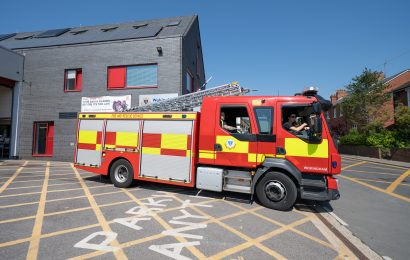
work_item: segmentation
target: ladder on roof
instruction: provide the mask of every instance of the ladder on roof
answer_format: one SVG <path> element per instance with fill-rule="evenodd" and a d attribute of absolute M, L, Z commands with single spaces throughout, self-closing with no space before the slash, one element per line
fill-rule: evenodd
<path fill-rule="evenodd" d="M 195 92 L 177 97 L 169 99 L 156 103 L 148 105 L 134 107 L 127 110 L 127 112 L 155 112 L 178 111 L 193 111 L 201 106 L 203 98 L 209 96 L 231 96 L 242 95 L 248 93 L 250 89 L 245 89 L 240 86 L 238 82 L 233 82 L 233 83 Z"/>

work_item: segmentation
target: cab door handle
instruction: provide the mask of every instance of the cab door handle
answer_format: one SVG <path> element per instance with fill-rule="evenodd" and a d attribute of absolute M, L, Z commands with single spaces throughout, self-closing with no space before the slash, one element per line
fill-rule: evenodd
<path fill-rule="evenodd" d="M 220 144 L 214 144 L 214 151 L 222 151 L 222 145 Z"/>

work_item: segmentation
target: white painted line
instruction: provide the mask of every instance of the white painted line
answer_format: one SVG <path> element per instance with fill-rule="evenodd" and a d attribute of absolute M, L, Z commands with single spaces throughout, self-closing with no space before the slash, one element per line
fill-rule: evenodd
<path fill-rule="evenodd" d="M 202 191 L 202 189 L 201 189 L 197 192 L 196 196 L 198 196 Z"/>
<path fill-rule="evenodd" d="M 321 206 L 322 208 L 326 210 L 327 214 L 328 213 L 336 219 L 341 225 L 346 226 L 350 226 L 344 221 L 333 212 L 331 210 L 324 206 Z"/>

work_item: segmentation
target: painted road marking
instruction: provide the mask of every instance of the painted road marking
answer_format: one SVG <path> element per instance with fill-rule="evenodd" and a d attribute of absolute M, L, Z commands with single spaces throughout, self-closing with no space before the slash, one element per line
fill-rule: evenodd
<path fill-rule="evenodd" d="M 352 181 L 372 189 L 386 194 L 394 197 L 398 198 L 407 202 L 410 202 L 410 198 L 408 198 L 404 196 L 394 193 L 388 192 L 385 190 L 372 185 L 366 183 L 362 181 L 357 180 L 353 178 L 341 175 L 337 177 L 339 177 Z"/>
<path fill-rule="evenodd" d="M 39 247 L 43 221 L 44 217 L 45 208 L 47 192 L 49 175 L 50 167 L 50 162 L 47 162 L 45 172 L 45 177 L 41 193 L 40 199 L 33 229 L 32 233 L 32 237 L 30 242 L 28 251 L 27 255 L 27 259 L 37 259 Z"/>
<path fill-rule="evenodd" d="M 392 192 L 369 184 L 359 180 L 358 179 L 342 175 L 339 175 L 338 177 L 352 181 L 372 189 L 400 199 L 406 201 L 406 202 L 410 202 L 410 198 L 397 194 Z M 410 169 L 404 173 L 395 181 L 397 185 L 399 185 L 410 173 Z M 350 169 L 349 168 L 365 164 L 367 163 L 366 161 L 362 161 L 355 164 L 347 166 L 342 168 L 342 172 L 344 170 Z M 390 185 L 389 187 L 393 187 L 395 189 L 398 186 L 394 186 Z"/>
<path fill-rule="evenodd" d="M 4 183 L 0 189 L 0 195 L 10 184 L 20 173 L 28 163 L 28 161 L 25 161 L 23 165 L 16 170 L 16 171 L 10 179 Z"/>
<path fill-rule="evenodd" d="M 83 188 L 84 192 L 85 193 L 92 208 L 97 218 L 98 222 L 108 237 L 111 237 L 112 231 L 103 214 L 98 206 L 98 205 L 82 178 L 72 163 L 71 166 L 80 184 Z M 119 259 L 127 259 L 127 257 L 123 251 L 121 251 L 123 250 L 119 248 L 113 252 L 116 258 Z M 113 247 L 118 247 L 119 243 L 115 238 L 111 243 Z"/>
<path fill-rule="evenodd" d="M 324 206 L 320 206 L 324 209 L 325 209 L 325 211 L 335 218 L 341 225 L 345 226 L 349 226 L 348 224 L 339 217 L 333 212 L 328 208 Z"/>
<path fill-rule="evenodd" d="M 386 191 L 390 193 L 392 193 L 398 186 L 402 181 L 403 183 L 403 180 L 410 175 L 410 169 L 407 170 L 407 171 L 403 173 L 403 174 L 387 187 Z"/>

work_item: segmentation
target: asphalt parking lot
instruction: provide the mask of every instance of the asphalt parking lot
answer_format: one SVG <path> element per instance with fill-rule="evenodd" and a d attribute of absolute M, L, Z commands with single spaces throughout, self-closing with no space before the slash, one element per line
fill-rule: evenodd
<path fill-rule="evenodd" d="M 408 219 L 410 215 L 410 164 L 368 158 L 364 158 L 349 156 L 343 156 L 342 165 L 342 174 L 338 177 L 341 196 L 339 200 L 330 202 L 329 208 L 333 212 L 352 233 L 380 255 L 386 257 L 386 259 L 409 259 L 410 251 L 408 244 L 410 233 L 410 223 Z"/>
<path fill-rule="evenodd" d="M 86 259 L 90 258 L 107 259 L 267 259 L 318 259 L 355 258 L 352 253 L 319 219 L 316 214 L 303 205 L 298 206 L 290 212 L 283 212 L 267 209 L 255 203 L 249 204 L 246 197 L 236 194 L 225 194 L 201 192 L 197 190 L 145 183 L 137 183 L 134 187 L 127 189 L 119 189 L 96 175 L 74 169 L 70 163 L 31 161 L 2 161 L 0 166 L 0 254 L 2 259 Z"/>

